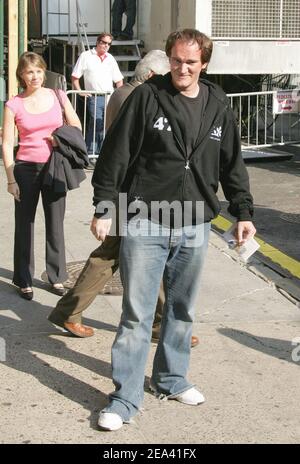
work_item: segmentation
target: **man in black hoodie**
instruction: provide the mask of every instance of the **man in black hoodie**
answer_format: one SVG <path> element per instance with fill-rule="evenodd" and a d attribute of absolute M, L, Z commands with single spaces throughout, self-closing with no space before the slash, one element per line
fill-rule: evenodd
<path fill-rule="evenodd" d="M 151 327 L 160 281 L 163 275 L 166 298 L 160 338 L 154 359 L 150 387 L 156 394 L 191 405 L 204 403 L 204 397 L 186 378 L 189 361 L 194 307 L 200 275 L 207 247 L 211 220 L 220 212 L 220 205 L 216 194 L 219 180 L 229 204 L 229 212 L 236 217 L 236 236 L 239 246 L 255 235 L 255 228 L 252 223 L 253 201 L 249 189 L 248 175 L 241 156 L 239 136 L 233 114 L 225 94 L 220 88 L 199 77 L 208 65 L 212 51 L 212 41 L 204 34 L 192 28 L 169 34 L 166 45 L 166 52 L 170 60 L 171 72 L 164 76 L 156 76 L 137 88 L 128 98 L 107 134 L 93 176 L 95 214 L 90 228 L 97 239 L 104 240 L 111 229 L 113 210 L 110 205 L 117 204 L 124 217 L 124 196 L 118 194 L 126 192 L 128 200 L 127 220 L 121 228 L 120 270 L 124 291 L 121 321 L 112 350 L 113 381 L 117 390 L 110 395 L 110 404 L 100 413 L 98 425 L 104 430 L 117 430 L 137 413 L 143 400 L 145 366 L 151 340 Z"/>
<path fill-rule="evenodd" d="M 93 251 L 87 261 L 74 286 L 57 302 L 56 306 L 51 312 L 48 319 L 55 324 L 67 330 L 75 336 L 83 338 L 93 336 L 94 332 L 92 328 L 82 324 L 82 314 L 102 290 L 107 282 L 118 268 L 120 238 L 108 236 L 102 245 Z M 164 74 L 169 71 L 170 67 L 168 59 L 164 51 L 158 50 L 152 50 L 139 62 L 135 70 L 135 76 L 132 81 L 115 90 L 108 103 L 106 114 L 106 128 L 109 128 L 119 111 L 123 103 L 133 90 L 155 74 Z M 157 343 L 159 339 L 160 328 L 162 317 L 164 302 L 165 301 L 163 287 L 162 285 L 158 299 L 153 323 L 152 336 L 152 341 Z M 197 346 L 199 342 L 198 336 L 192 335 L 191 340 L 191 347 Z M 60 160 L 60 166 L 63 167 Z"/>

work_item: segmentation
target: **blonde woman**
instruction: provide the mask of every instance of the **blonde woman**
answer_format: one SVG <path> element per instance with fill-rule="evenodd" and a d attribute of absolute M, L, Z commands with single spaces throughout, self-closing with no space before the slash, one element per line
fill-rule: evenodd
<path fill-rule="evenodd" d="M 63 282 L 67 279 L 63 223 L 65 210 L 65 193 L 56 193 L 44 184 L 45 169 L 52 152 L 52 147 L 55 143 L 51 133 L 63 125 L 62 111 L 60 103 L 54 91 L 44 87 L 46 66 L 42 57 L 32 52 L 26 52 L 21 55 L 16 72 L 19 85 L 23 88 L 23 92 L 9 100 L 5 106 L 3 129 L 3 157 L 7 178 L 7 190 L 14 197 L 15 203 L 14 273 L 13 282 L 19 289 L 21 297 L 30 301 L 33 297 L 32 283 L 34 272 L 34 222 L 37 205 L 41 194 L 45 218 L 46 242 L 46 269 L 49 281 L 55 293 L 63 295 L 64 291 Z M 60 97 L 68 124 L 81 129 L 80 121 L 66 95 L 63 91 L 59 91 Z M 15 125 L 19 134 L 19 145 L 15 161 L 13 154 Z"/>

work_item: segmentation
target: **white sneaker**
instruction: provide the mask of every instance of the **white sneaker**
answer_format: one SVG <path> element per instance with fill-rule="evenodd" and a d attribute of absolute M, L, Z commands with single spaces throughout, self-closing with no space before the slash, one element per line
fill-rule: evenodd
<path fill-rule="evenodd" d="M 118 414 L 114 413 L 105 412 L 101 411 L 99 415 L 98 424 L 101 429 L 110 431 L 114 431 L 120 429 L 123 425 L 123 421 L 121 417 Z"/>
<path fill-rule="evenodd" d="M 182 403 L 189 405 L 198 405 L 204 402 L 205 400 L 204 396 L 195 388 L 193 387 L 177 395 L 169 397 L 169 399 L 174 399 Z"/>

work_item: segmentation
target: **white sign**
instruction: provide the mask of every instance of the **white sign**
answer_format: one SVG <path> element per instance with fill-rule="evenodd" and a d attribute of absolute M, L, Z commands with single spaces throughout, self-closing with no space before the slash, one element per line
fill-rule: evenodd
<path fill-rule="evenodd" d="M 283 40 L 282 41 L 278 41 L 276 42 L 276 46 L 290 46 L 293 44 L 289 41 Z"/>
<path fill-rule="evenodd" d="M 224 48 L 224 46 L 228 47 L 229 45 L 229 41 L 215 41 L 214 44 L 219 46 L 223 46 Z"/>
<path fill-rule="evenodd" d="M 273 114 L 300 113 L 300 89 L 294 89 L 292 90 L 278 90 L 273 96 Z"/>

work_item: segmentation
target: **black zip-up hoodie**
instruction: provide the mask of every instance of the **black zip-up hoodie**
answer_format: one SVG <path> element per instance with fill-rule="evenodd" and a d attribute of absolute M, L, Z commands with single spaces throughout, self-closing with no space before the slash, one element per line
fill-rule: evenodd
<path fill-rule="evenodd" d="M 188 154 L 180 130 L 183 124 L 178 108 L 174 101 L 174 97 L 178 92 L 172 84 L 170 72 L 164 76 L 155 76 L 135 89 L 122 106 L 119 114 L 106 135 L 100 155 L 97 161 L 92 181 L 94 192 L 93 202 L 95 206 L 100 202 L 107 201 L 117 202 L 119 192 L 127 192 L 129 201 L 142 200 L 149 205 L 151 201 L 183 202 L 192 202 L 193 208 L 192 224 L 201 221 L 196 215 L 196 202 L 204 201 L 204 221 L 208 222 L 220 212 L 220 205 L 216 194 L 220 180 L 226 198 L 229 202 L 229 212 L 239 220 L 251 220 L 253 213 L 253 201 L 249 189 L 249 181 L 248 174 L 241 155 L 239 134 L 232 111 L 225 93 L 217 86 L 201 78 L 201 82 L 208 87 L 209 94 L 198 138 L 192 152 Z"/>

